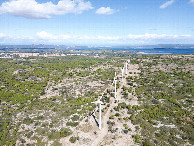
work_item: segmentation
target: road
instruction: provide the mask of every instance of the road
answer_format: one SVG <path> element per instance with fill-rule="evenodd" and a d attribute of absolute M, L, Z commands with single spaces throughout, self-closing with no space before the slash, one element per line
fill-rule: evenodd
<path fill-rule="evenodd" d="M 104 138 L 108 133 L 108 126 L 107 122 L 109 119 L 110 114 L 110 110 L 114 108 L 114 107 L 118 104 L 113 101 L 117 100 L 121 100 L 121 94 L 123 85 L 127 86 L 127 82 L 126 77 L 130 76 L 129 75 L 129 69 L 127 73 L 128 74 L 125 74 L 123 78 L 123 82 L 120 82 L 120 83 L 120 87 L 117 90 L 117 98 L 115 99 L 116 98 L 111 98 L 111 101 L 110 106 L 107 111 L 105 115 L 104 115 L 102 120 L 103 122 L 102 128 L 99 134 L 98 134 L 99 136 L 95 139 L 91 145 L 92 146 L 101 146 L 99 145 L 103 142 Z M 131 67 L 130 70 L 131 71 L 137 71 L 134 67 L 134 66 L 135 65 L 131 65 L 129 66 L 133 66 L 133 70 Z M 121 81 L 121 73 L 120 73 L 116 76 L 120 78 L 118 79 Z M 131 140 L 132 141 L 133 141 L 132 137 Z"/>
<path fill-rule="evenodd" d="M 91 145 L 92 146 L 96 146 L 101 145 L 99 144 L 103 141 L 104 137 L 108 134 L 108 126 L 107 122 L 109 118 L 110 110 L 116 105 L 112 104 L 111 104 L 107 111 L 102 120 L 103 121 L 102 125 L 103 123 L 103 127 L 100 132 L 99 135 Z"/>
<path fill-rule="evenodd" d="M 109 119 L 110 114 L 110 110 L 114 108 L 117 104 L 113 101 L 118 100 L 119 100 L 121 95 L 120 96 L 122 88 L 124 83 L 126 83 L 126 79 L 124 78 L 123 77 L 123 82 L 120 83 L 120 86 L 118 90 L 117 88 L 117 97 L 116 99 L 114 98 L 111 99 L 110 107 L 108 109 L 106 113 L 103 117 L 102 122 L 103 120 L 103 124 L 102 128 L 103 127 L 100 132 L 98 137 L 95 139 L 91 145 L 92 146 L 99 146 L 101 142 L 102 142 L 104 138 L 108 133 L 108 126 L 107 122 Z M 121 76 L 120 73 L 119 75 Z"/>

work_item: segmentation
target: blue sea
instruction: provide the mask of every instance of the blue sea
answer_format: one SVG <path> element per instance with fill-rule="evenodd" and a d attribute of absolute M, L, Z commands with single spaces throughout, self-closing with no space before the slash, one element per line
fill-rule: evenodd
<path fill-rule="evenodd" d="M 115 50 L 128 50 L 133 51 L 139 54 L 194 54 L 194 48 L 185 49 L 184 47 L 184 49 L 178 48 L 179 49 L 173 48 L 149 48 L 151 49 L 145 48 L 129 48 L 127 49 L 112 49 Z"/>

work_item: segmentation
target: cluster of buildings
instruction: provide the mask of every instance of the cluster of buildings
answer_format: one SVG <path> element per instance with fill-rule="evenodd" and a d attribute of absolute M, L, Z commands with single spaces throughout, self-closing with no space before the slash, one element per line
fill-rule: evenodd
<path fill-rule="evenodd" d="M 79 55 L 83 56 L 87 56 L 90 54 L 49 54 L 45 53 L 47 54 L 33 53 L 0 53 L 0 58 L 12 58 L 16 56 L 21 57 L 29 57 L 38 56 L 47 57 L 51 57 L 56 56 L 54 57 L 59 56 L 81 56 Z"/>

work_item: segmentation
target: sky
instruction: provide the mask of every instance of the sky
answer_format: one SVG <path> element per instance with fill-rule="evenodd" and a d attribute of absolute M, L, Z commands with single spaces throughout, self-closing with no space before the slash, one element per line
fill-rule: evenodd
<path fill-rule="evenodd" d="M 107 45 L 111 46 L 118 45 L 138 45 L 161 44 L 194 44 L 194 0 L 0 0 L 0 45 L 42 44 L 65 45 Z"/>

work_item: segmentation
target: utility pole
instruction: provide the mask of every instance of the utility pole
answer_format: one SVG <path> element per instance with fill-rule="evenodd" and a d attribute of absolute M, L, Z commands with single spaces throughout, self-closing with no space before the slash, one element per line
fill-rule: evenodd
<path fill-rule="evenodd" d="M 122 70 L 122 81 L 123 83 L 123 79 L 124 71 L 124 67 L 120 70 Z"/>
<path fill-rule="evenodd" d="M 117 82 L 116 75 L 116 71 L 115 74 L 114 80 L 115 88 L 115 100 L 116 98 L 116 86 Z"/>
<path fill-rule="evenodd" d="M 126 69 L 126 75 L 127 73 L 127 67 L 128 63 L 126 61 L 125 65 Z"/>
<path fill-rule="evenodd" d="M 101 129 L 101 104 L 103 104 L 102 100 L 101 102 L 100 99 L 97 100 L 99 101 L 93 102 L 91 103 L 99 103 L 99 129 Z"/>

